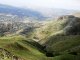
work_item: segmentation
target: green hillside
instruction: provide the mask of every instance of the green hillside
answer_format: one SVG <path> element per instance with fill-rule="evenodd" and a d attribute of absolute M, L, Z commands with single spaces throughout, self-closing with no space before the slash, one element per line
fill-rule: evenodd
<path fill-rule="evenodd" d="M 45 47 L 44 50 L 46 50 L 47 53 L 50 53 L 54 56 L 59 56 L 60 59 L 62 54 L 64 57 L 64 54 L 69 54 L 77 56 L 80 56 L 80 18 L 73 16 L 69 15 L 71 16 L 65 16 L 61 17 L 54 21 L 49 22 L 44 26 L 38 29 L 42 29 L 37 31 L 40 32 L 38 34 L 40 35 L 41 33 L 42 38 L 42 39 L 39 40 L 39 43 L 43 45 Z M 62 60 L 67 60 L 67 59 L 69 57 L 67 56 L 66 55 L 67 58 L 66 59 L 64 59 Z M 37 34 L 38 38 L 41 38 L 41 37 L 39 37 Z M 56 60 L 56 58 L 52 59 L 55 60 Z M 69 59 L 72 60 L 74 59 Z M 59 58 L 58 60 L 60 60 Z M 77 60 L 79 60 L 78 58 Z M 46 32 L 48 33 L 45 33 Z"/>
<path fill-rule="evenodd" d="M 35 35 L 34 36 L 39 39 L 40 43 L 43 44 L 46 42 L 47 38 L 51 37 L 49 36 L 60 35 L 75 35 L 80 34 L 80 26 L 79 28 L 80 24 L 80 18 L 76 17 L 72 15 L 66 15 L 68 16 L 63 16 L 51 21 L 47 21 L 47 23 L 45 23 L 45 25 L 40 28 L 36 29 Z"/>
<path fill-rule="evenodd" d="M 8 35 L 0 37 L 0 59 L 5 60 L 80 60 L 80 56 L 79 58 L 80 54 L 80 18 L 70 15 L 68 16 L 63 16 L 58 18 L 53 21 L 47 21 L 43 26 L 36 28 L 29 28 L 28 30 L 28 28 L 17 32 L 15 35 L 15 33 L 11 35 Z M 20 36 L 19 34 L 20 31 Z"/>
<path fill-rule="evenodd" d="M 51 57 L 45 56 L 47 55 L 43 52 L 41 52 L 38 48 L 39 48 L 41 47 L 36 48 L 38 47 L 36 46 L 40 46 L 39 45 L 39 44 L 33 41 L 29 40 L 26 40 L 28 39 L 22 36 L 12 36 L 14 37 L 10 36 L 8 37 L 1 37 L 0 40 L 0 58 L 2 58 L 4 60 L 10 60 L 15 59 L 15 60 L 19 59 L 20 60 L 20 59 L 25 60 L 45 60 L 43 59 L 48 60 L 79 60 L 80 58 L 79 57 L 80 55 L 74 55 L 69 53 L 65 53 L 66 51 L 64 53 L 60 54 L 57 56 L 58 55 L 53 55 L 53 57 Z M 78 45 L 80 41 L 78 40 L 75 45 L 75 42 L 76 38 L 79 39 L 79 36 L 73 37 L 73 39 L 70 38 L 72 37 L 68 38 L 68 36 L 66 36 L 64 37 L 65 41 L 64 39 L 62 43 L 64 44 L 64 47 L 62 44 L 60 49 L 60 47 L 59 43 L 60 45 L 60 41 L 58 42 L 55 43 L 57 44 L 54 43 L 55 46 L 54 49 L 50 49 L 52 50 L 56 50 L 54 51 L 57 52 L 61 51 L 62 53 L 61 49 L 62 51 L 65 47 L 66 50 L 66 45 L 72 47 L 72 44 L 74 46 L 78 46 Z M 64 43 L 68 42 L 69 40 L 67 39 L 71 39 L 71 41 L 67 44 L 65 45 Z M 60 39 L 62 38 L 60 37 L 59 37 Z M 77 51 L 79 51 L 78 49 Z M 69 50 L 69 47 L 68 48 Z"/>
<path fill-rule="evenodd" d="M 44 44 L 45 46 L 46 44 L 46 48 L 49 52 L 49 50 L 57 52 L 66 52 L 64 51 L 69 52 L 76 52 L 80 53 L 80 46 L 79 48 L 80 44 L 80 35 L 71 35 L 69 36 L 60 36 L 52 37 L 48 38 L 51 39 Z"/>
<path fill-rule="evenodd" d="M 4 54 L 6 55 L 7 52 L 9 52 L 9 54 L 6 56 L 10 55 L 9 58 L 12 58 L 13 55 L 13 57 L 16 56 L 17 58 L 19 58 L 19 59 L 24 59 L 24 60 L 42 60 L 43 58 L 45 58 L 45 55 L 38 50 L 37 48 L 30 44 L 25 40 L 25 37 L 22 36 L 14 36 L 14 37 L 2 37 L 0 38 L 0 48 L 3 49 L 5 53 Z M 5 52 L 6 50 L 7 52 Z M 4 55 L 1 53 L 2 55 Z M 26 42 L 25 41 L 26 41 Z M 2 52 L 2 51 L 1 51 Z M 6 58 L 6 57 L 5 58 Z"/>

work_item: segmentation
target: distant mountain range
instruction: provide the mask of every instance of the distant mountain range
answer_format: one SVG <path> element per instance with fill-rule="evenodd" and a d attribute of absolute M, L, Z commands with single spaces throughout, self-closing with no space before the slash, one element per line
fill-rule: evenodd
<path fill-rule="evenodd" d="M 53 18 L 58 16 L 70 14 L 74 12 L 74 10 L 58 9 L 56 8 L 53 9 L 49 8 L 34 8 L 36 9 L 29 8 L 25 8 L 27 7 L 23 8 L 15 7 L 7 5 L 0 4 L 0 14 L 9 14 L 16 15 L 22 18 L 25 17 L 32 19 L 40 20 L 44 20 L 48 18 Z"/>
<path fill-rule="evenodd" d="M 20 17 L 28 17 L 38 19 L 43 19 L 45 17 L 40 13 L 38 12 L 33 10 L 20 8 L 11 6 L 5 5 L 0 4 L 0 15 L 1 13 L 5 14 L 9 14 L 16 15 Z"/>
<path fill-rule="evenodd" d="M 70 10 L 58 8 L 37 8 L 33 9 L 39 12 L 46 17 L 50 17 L 48 18 L 55 17 L 64 15 L 68 15 L 73 13 L 77 11 L 75 10 Z"/>

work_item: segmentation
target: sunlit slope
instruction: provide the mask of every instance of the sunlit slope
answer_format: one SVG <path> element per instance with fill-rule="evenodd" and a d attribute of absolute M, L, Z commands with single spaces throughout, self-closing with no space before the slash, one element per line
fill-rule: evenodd
<path fill-rule="evenodd" d="M 13 37 L 11 36 L 11 37 L 2 37 L 0 38 L 0 48 L 2 48 L 4 53 L 3 54 L 5 54 L 5 56 L 3 60 L 22 59 L 22 60 L 44 60 L 45 59 L 45 60 L 62 60 L 62 59 L 69 59 L 69 60 L 71 59 L 71 60 L 79 60 L 79 58 L 76 59 L 76 57 L 79 57 L 74 55 L 64 54 L 63 55 L 59 55 L 59 56 L 47 57 L 47 56 L 45 56 L 45 54 L 43 54 L 42 52 L 38 50 L 36 46 L 34 46 L 34 43 L 35 43 L 35 45 L 37 45 L 37 43 L 36 42 L 34 42 L 33 44 L 32 43 L 33 41 L 31 42 L 30 40 L 28 41 L 28 40 L 27 41 L 25 37 L 22 36 L 13 36 Z M 2 58 L 3 56 L 1 55 L 2 53 L 0 52 L 0 57 Z M 9 55 L 9 58 L 7 57 Z M 7 53 L 7 54 L 6 54 Z"/>
<path fill-rule="evenodd" d="M 46 51 L 48 52 L 46 53 L 52 53 L 53 55 L 57 55 L 56 54 L 60 56 L 61 56 L 61 54 L 64 56 L 63 54 L 69 54 L 76 55 L 74 54 L 78 55 L 76 57 L 80 56 L 80 18 L 70 15 L 68 16 L 63 16 L 54 21 L 46 23 L 48 24 L 40 28 L 41 29 L 37 31 L 40 32 L 37 34 L 40 34 L 36 36 L 39 38 L 41 38 L 38 42 L 44 46 Z M 46 32 L 48 33 L 43 33 Z M 58 60 L 60 60 L 59 58 Z M 40 35 L 42 36 L 39 36 Z"/>
<path fill-rule="evenodd" d="M 10 54 L 9 53 L 10 57 L 9 55 L 10 59 L 12 56 L 16 56 L 18 59 L 29 60 L 41 60 L 45 58 L 45 55 L 39 51 L 36 47 L 28 43 L 25 39 L 25 37 L 21 36 L 16 36 L 12 37 L 1 37 L 0 40 L 0 48 L 5 50 L 9 52 Z M 6 54 L 5 53 L 5 55 L 6 55 Z"/>
<path fill-rule="evenodd" d="M 36 35 L 35 33 L 35 37 L 39 39 L 39 43 L 43 44 L 47 41 L 49 37 L 57 35 L 79 35 L 80 33 L 80 18 L 76 17 L 72 15 L 66 15 L 68 16 L 64 16 L 60 17 L 53 21 L 48 22 L 42 27 L 38 29 L 37 30 Z"/>

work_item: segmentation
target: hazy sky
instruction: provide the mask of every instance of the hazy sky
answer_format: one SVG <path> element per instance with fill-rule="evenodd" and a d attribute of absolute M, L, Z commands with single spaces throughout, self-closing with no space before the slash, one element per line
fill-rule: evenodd
<path fill-rule="evenodd" d="M 80 0 L 0 0 L 1 5 L 2 4 L 6 4 L 16 6 L 17 6 L 21 7 L 19 6 L 24 7 L 33 7 L 31 8 L 36 7 L 42 7 L 55 8 L 53 7 L 57 8 L 61 8 L 72 9 L 80 9 Z"/>

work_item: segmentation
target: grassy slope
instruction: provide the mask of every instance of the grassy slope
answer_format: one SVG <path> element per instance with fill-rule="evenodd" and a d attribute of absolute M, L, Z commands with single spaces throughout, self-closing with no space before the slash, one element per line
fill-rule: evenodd
<path fill-rule="evenodd" d="M 72 55 L 71 55 L 67 53 L 74 52 L 78 52 L 76 53 L 80 54 L 80 35 L 74 35 L 62 36 L 57 34 L 63 34 L 63 27 L 64 29 L 67 24 L 66 22 L 70 22 L 66 19 L 64 20 L 59 20 L 51 21 L 44 26 L 36 30 L 38 32 L 33 32 L 35 33 L 30 35 L 33 35 L 29 38 L 36 37 L 41 40 L 38 42 L 45 45 L 46 45 L 46 50 L 50 52 L 51 51 L 52 53 L 57 52 L 63 54 L 55 57 L 51 57 L 49 58 L 47 57 L 34 46 L 28 42 L 27 42 L 25 37 L 21 36 L 6 37 L 1 37 L 0 40 L 0 48 L 4 48 L 5 49 L 14 55 L 24 59 L 27 60 L 45 60 L 43 59 L 48 60 L 80 60 L 79 56 L 80 56 L 80 55 Z"/>
<path fill-rule="evenodd" d="M 46 45 L 46 49 L 49 50 L 58 51 L 62 51 L 63 49 L 63 51 L 71 48 L 75 50 L 74 47 L 76 48 L 78 45 L 78 49 L 79 47 L 80 43 L 79 45 L 80 41 L 80 36 L 73 34 L 75 35 L 71 34 L 74 33 L 77 33 L 78 34 L 80 31 L 79 27 L 80 23 L 80 19 L 75 17 L 71 15 L 72 16 L 64 16 L 60 18 L 56 19 L 58 20 L 51 21 L 47 23 L 42 27 L 38 29 L 37 28 L 36 37 L 38 37 L 40 39 L 39 43 L 45 45 Z M 77 28 L 75 28 L 76 25 Z M 69 36 L 68 34 L 66 33 L 69 33 Z M 70 33 L 71 35 L 70 37 Z"/>
<path fill-rule="evenodd" d="M 66 59 L 71 60 L 80 60 L 77 58 L 78 56 L 66 54 L 54 57 L 47 57 L 42 53 L 34 46 L 26 41 L 25 37 L 21 36 L 15 36 L 13 37 L 1 37 L 0 40 L 0 48 L 3 48 L 10 52 L 12 54 L 19 57 L 24 59 L 27 60 L 45 60 L 43 59 L 48 60 L 68 60 Z M 3 59 L 6 60 L 12 60 L 9 58 L 10 59 L 6 58 L 8 59 Z M 76 36 L 76 38 L 77 38 L 77 37 Z"/>
<path fill-rule="evenodd" d="M 71 19 L 67 18 L 66 20 L 66 18 L 62 20 L 58 20 L 52 21 L 48 23 L 44 26 L 38 29 L 37 28 L 36 38 L 37 36 L 40 40 L 39 43 L 44 45 L 45 46 L 46 46 L 45 50 L 47 50 L 49 52 L 54 52 L 52 53 L 57 52 L 63 54 L 67 53 L 76 52 L 79 54 L 80 54 L 80 35 L 66 35 L 67 33 L 67 31 L 66 32 L 63 30 L 67 30 L 65 29 L 66 27 L 70 27 L 71 24 L 71 27 L 74 27 L 75 24 L 78 28 L 79 24 L 78 26 L 77 23 L 80 24 L 80 23 L 77 22 L 80 22 L 79 18 L 76 22 L 75 16 L 74 18 L 69 18 Z M 53 58 L 52 60 L 68 60 L 67 58 L 70 56 L 63 55 L 61 56 L 60 56 Z M 66 56 L 66 59 L 60 59 L 61 57 L 65 56 Z M 78 56 L 78 55 L 74 57 L 77 57 L 77 59 L 78 60 L 80 60 L 80 58 Z M 70 60 L 76 60 L 76 59 L 68 59 Z M 71 57 L 73 58 L 72 54 Z M 58 59 L 57 59 L 58 57 L 60 58 Z"/>
<path fill-rule="evenodd" d="M 78 46 L 80 46 L 80 35 L 72 35 L 70 36 L 60 36 L 52 37 L 48 38 L 50 39 L 47 43 L 46 41 L 47 48 L 45 49 L 50 50 L 51 50 L 59 52 L 62 52 L 68 50 L 73 50 L 71 49 L 75 50 L 73 51 L 80 52 L 79 49 L 80 51 L 80 49 Z M 78 47 L 77 49 L 73 49 L 74 47 Z"/>
<path fill-rule="evenodd" d="M 21 36 L 16 36 L 12 37 L 1 37 L 0 40 L 0 48 L 6 49 L 8 51 L 12 54 L 19 57 L 24 59 L 27 60 L 41 60 L 45 58 L 45 55 L 38 50 L 37 48 L 26 42 L 24 42 L 25 40 L 25 38 Z"/>
<path fill-rule="evenodd" d="M 80 19 L 71 15 L 72 16 L 64 16 L 57 19 L 53 21 L 48 21 L 45 25 L 38 29 L 37 28 L 37 32 L 35 34 L 36 37 L 40 40 L 39 43 L 43 44 L 47 41 L 47 37 L 48 38 L 55 35 L 72 35 L 79 34 L 80 30 L 80 26 L 79 28 L 80 24 Z"/>
<path fill-rule="evenodd" d="M 36 38 L 37 37 L 40 41 L 40 43 L 44 43 L 47 39 L 45 38 L 51 37 L 49 36 L 55 35 L 59 33 L 60 33 L 64 32 L 61 30 L 65 27 L 62 25 L 66 24 L 65 21 L 67 20 L 59 20 L 61 21 L 57 20 L 53 20 L 55 21 L 50 21 L 46 23 L 43 27 L 37 29 L 35 33 L 34 32 Z"/>

